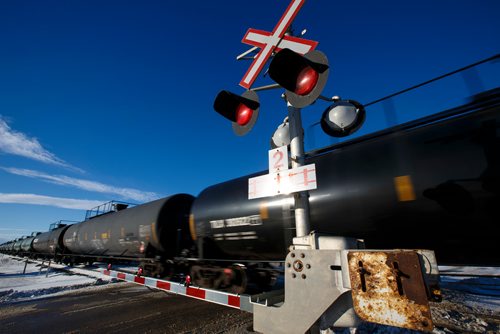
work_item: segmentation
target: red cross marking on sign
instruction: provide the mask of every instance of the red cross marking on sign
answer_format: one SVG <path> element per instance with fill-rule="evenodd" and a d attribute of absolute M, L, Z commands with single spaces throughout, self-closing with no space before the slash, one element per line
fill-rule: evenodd
<path fill-rule="evenodd" d="M 309 166 L 305 166 L 306 168 L 301 169 L 301 171 L 296 173 L 292 173 L 292 172 L 288 174 L 289 178 L 293 178 L 298 175 L 302 174 L 303 180 L 302 184 L 298 180 L 297 183 L 307 186 L 311 183 L 316 183 L 316 179 L 315 178 L 311 179 L 310 180 L 309 173 L 313 173 L 314 177 L 315 175 L 315 168 L 309 168 Z"/>
<path fill-rule="evenodd" d="M 274 51 L 278 51 L 284 48 L 288 48 L 300 54 L 304 54 L 312 50 L 317 46 L 318 42 L 285 35 L 291 23 L 306 0 L 292 0 L 287 9 L 271 33 L 264 31 L 250 28 L 247 32 L 242 41 L 243 43 L 258 47 L 261 49 L 257 55 L 241 81 L 239 85 L 247 89 L 251 87 L 267 61 Z"/>

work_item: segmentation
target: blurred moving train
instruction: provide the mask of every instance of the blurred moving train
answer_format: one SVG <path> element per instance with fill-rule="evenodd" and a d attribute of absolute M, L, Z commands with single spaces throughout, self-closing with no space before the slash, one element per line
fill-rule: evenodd
<path fill-rule="evenodd" d="M 425 248 L 435 250 L 439 264 L 499 266 L 498 245 L 498 225 L 500 221 L 500 88 L 476 95 L 471 102 L 456 108 L 306 154 L 306 163 L 316 163 L 318 189 L 310 191 L 310 229 L 319 233 L 363 239 L 367 248 Z M 288 195 L 248 200 L 248 178 L 267 173 L 266 171 L 212 186 L 202 191 L 197 198 L 186 194 L 179 194 L 130 208 L 115 205 L 114 210 L 71 225 L 62 226 L 41 234 L 0 245 L 0 252 L 53 258 L 68 263 L 123 259 L 142 261 L 146 274 L 170 276 L 178 272 L 191 273 L 194 283 L 201 286 L 241 292 L 249 281 L 265 284 L 272 280 L 274 273 L 272 264 L 283 260 L 295 234 L 293 207 L 293 196 Z"/>

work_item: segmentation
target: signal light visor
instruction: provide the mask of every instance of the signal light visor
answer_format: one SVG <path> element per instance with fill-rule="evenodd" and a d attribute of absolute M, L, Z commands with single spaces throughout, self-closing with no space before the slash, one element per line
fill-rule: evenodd
<path fill-rule="evenodd" d="M 227 91 L 221 91 L 217 96 L 214 102 L 214 110 L 232 122 L 232 127 L 235 134 L 241 136 L 247 134 L 253 127 L 258 117 L 260 104 L 257 94 L 253 91 L 250 90 L 243 93 L 241 96 Z"/>
<path fill-rule="evenodd" d="M 310 105 L 319 97 L 327 81 L 329 71 L 328 60 L 322 52 L 315 50 L 309 52 L 304 55 L 301 55 L 289 49 L 285 48 L 278 52 L 274 57 L 269 66 L 269 75 L 274 81 L 287 90 L 286 97 L 288 102 L 295 107 L 300 108 Z"/>

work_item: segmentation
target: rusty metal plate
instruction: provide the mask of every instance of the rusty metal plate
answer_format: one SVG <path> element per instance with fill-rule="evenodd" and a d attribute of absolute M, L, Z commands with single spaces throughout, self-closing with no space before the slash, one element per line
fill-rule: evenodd
<path fill-rule="evenodd" d="M 348 253 L 349 274 L 351 283 L 354 309 L 360 318 L 366 321 L 382 324 L 424 331 L 432 331 L 433 325 L 418 254 L 413 251 L 353 251 Z"/>

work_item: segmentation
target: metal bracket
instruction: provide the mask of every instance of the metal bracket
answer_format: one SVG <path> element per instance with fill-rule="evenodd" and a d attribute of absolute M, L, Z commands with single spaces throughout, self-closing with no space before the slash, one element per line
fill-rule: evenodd
<path fill-rule="evenodd" d="M 433 252 L 424 250 L 376 250 L 354 249 L 362 245 L 359 240 L 348 238 L 323 236 L 313 233 L 307 236 L 294 238 L 294 243 L 285 261 L 285 285 L 284 296 L 274 292 L 268 295 L 264 293 L 251 300 L 254 316 L 254 330 L 263 333 L 304 333 L 314 325 L 322 330 L 332 327 L 356 327 L 361 320 L 382 324 L 426 331 L 434 329 L 427 299 L 433 295 L 429 293 L 428 285 L 434 283 L 438 273 Z"/>
<path fill-rule="evenodd" d="M 347 289 L 343 285 L 341 266 L 341 252 L 337 250 L 314 250 L 298 249 L 290 252 L 286 258 L 285 267 L 285 302 L 279 306 L 270 306 L 254 303 L 254 330 L 263 333 L 304 333 L 318 321 L 332 305 L 335 312 L 329 312 L 328 326 L 334 325 L 340 327 L 352 327 L 357 325 L 358 319 L 352 310 L 352 302 Z M 338 298 L 345 294 L 344 298 Z"/>

